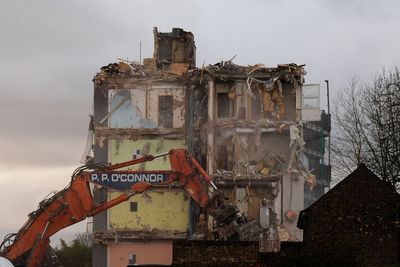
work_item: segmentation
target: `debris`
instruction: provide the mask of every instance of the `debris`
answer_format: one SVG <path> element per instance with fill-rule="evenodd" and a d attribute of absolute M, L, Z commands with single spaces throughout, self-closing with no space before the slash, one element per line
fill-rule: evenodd
<path fill-rule="evenodd" d="M 297 152 L 304 147 L 305 143 L 304 140 L 300 134 L 300 129 L 295 125 L 291 125 L 290 128 L 290 155 L 287 172 L 291 172 L 293 170 L 294 166 L 294 162 L 297 160 L 298 156 Z"/>
<path fill-rule="evenodd" d="M 292 235 L 288 229 L 282 224 L 278 225 L 277 227 L 279 239 L 281 242 L 286 241 L 298 241 L 298 239 Z"/>
<path fill-rule="evenodd" d="M 265 176 L 269 176 L 271 170 L 269 168 L 265 167 L 261 170 L 261 174 Z"/>
<path fill-rule="evenodd" d="M 294 211 L 290 210 L 287 210 L 285 213 L 285 217 L 288 221 L 292 222 L 292 223 L 296 221 L 298 216 L 297 215 Z"/>
<path fill-rule="evenodd" d="M 182 63 L 173 63 L 169 65 L 168 73 L 169 72 L 173 74 L 180 75 L 186 74 L 185 73 L 188 71 L 190 64 Z"/>
<path fill-rule="evenodd" d="M 317 183 L 317 179 L 316 175 L 312 174 L 313 173 L 308 173 L 306 172 L 304 176 L 305 178 L 305 180 L 309 186 L 309 190 L 312 191 L 316 185 Z"/>

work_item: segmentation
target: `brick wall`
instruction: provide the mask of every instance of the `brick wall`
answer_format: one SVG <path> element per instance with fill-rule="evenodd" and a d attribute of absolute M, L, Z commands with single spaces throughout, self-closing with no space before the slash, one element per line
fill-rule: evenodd
<path fill-rule="evenodd" d="M 244 266 L 242 267 L 259 266 L 259 257 L 258 249 L 259 247 L 258 242 L 246 241 L 175 241 L 173 248 L 173 266 L 222 266 L 237 266 L 235 267 Z"/>
<path fill-rule="evenodd" d="M 400 200 L 399 195 L 392 190 L 389 186 L 379 179 L 363 165 L 354 172 L 313 205 L 304 211 L 306 217 L 303 223 L 305 244 L 309 252 L 314 251 L 316 258 L 320 254 L 324 257 L 335 257 L 335 261 L 341 259 L 356 266 L 394 266 L 397 262 L 397 230 L 394 221 L 394 211 Z"/>

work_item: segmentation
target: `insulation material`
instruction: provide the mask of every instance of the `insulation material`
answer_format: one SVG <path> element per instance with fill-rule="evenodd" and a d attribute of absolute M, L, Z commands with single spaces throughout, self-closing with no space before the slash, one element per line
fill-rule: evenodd
<path fill-rule="evenodd" d="M 173 192 L 166 191 L 160 192 L 149 192 L 131 197 L 128 201 L 122 203 L 110 209 L 108 213 L 109 218 L 108 222 L 111 229 L 124 229 L 148 231 L 156 230 L 179 232 L 186 232 L 189 226 L 189 214 L 190 198 L 181 190 Z M 118 192 L 109 193 L 109 199 L 112 199 L 116 197 L 121 193 Z M 134 203 L 135 209 L 132 210 L 131 203 Z"/>
<path fill-rule="evenodd" d="M 254 171 L 263 175 L 264 176 L 274 175 L 278 175 L 282 174 L 283 168 L 286 162 L 285 158 L 283 155 L 279 155 L 273 152 L 267 151 L 263 156 L 262 160 L 258 160 L 256 165 Z"/>
<path fill-rule="evenodd" d="M 172 241 L 150 241 L 142 242 L 138 242 L 113 244 L 108 246 L 108 266 L 117 267 L 124 267 L 138 265 L 172 265 L 173 250 L 173 246 Z"/>
<path fill-rule="evenodd" d="M 187 72 L 190 65 L 191 64 L 183 63 L 173 63 L 169 65 L 168 73 L 169 72 L 173 74 L 180 75 L 186 74 L 185 73 Z"/>
<path fill-rule="evenodd" d="M 273 116 L 279 119 L 282 118 L 285 112 L 285 107 L 283 102 L 283 98 L 282 94 L 279 89 L 279 86 L 274 86 L 272 90 L 269 90 L 265 89 L 262 91 L 263 107 L 264 112 L 270 113 Z"/>
<path fill-rule="evenodd" d="M 302 173 L 304 177 L 305 181 L 306 182 L 308 186 L 310 191 L 312 191 L 316 185 L 317 183 L 317 179 L 316 175 L 315 175 L 311 173 L 307 170 L 308 171 L 303 171 Z"/>
<path fill-rule="evenodd" d="M 298 155 L 297 151 L 301 149 L 305 146 L 305 142 L 303 138 L 300 134 L 301 132 L 298 126 L 294 125 L 291 125 L 289 129 L 290 129 L 290 153 L 288 167 L 288 172 L 289 172 L 293 171 L 295 163 L 296 161 L 297 163 Z"/>
<path fill-rule="evenodd" d="M 159 127 L 161 126 L 159 120 L 160 116 L 159 115 L 160 112 L 168 112 L 159 109 L 159 96 L 172 96 L 172 109 L 167 111 L 173 113 L 169 115 L 172 117 L 172 124 L 173 128 L 181 128 L 184 126 L 185 116 L 185 87 L 181 85 L 175 84 L 165 84 L 157 85 L 153 84 L 150 89 L 148 93 L 148 104 L 149 102 L 148 111 L 148 115 L 149 119 L 155 123 Z"/>

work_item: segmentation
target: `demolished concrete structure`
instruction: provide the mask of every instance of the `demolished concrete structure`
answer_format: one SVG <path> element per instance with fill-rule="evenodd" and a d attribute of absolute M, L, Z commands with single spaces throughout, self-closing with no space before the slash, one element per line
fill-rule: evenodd
<path fill-rule="evenodd" d="M 193 34 L 174 27 L 171 33 L 161 33 L 154 28 L 154 58 L 144 59 L 143 65 L 134 62 L 122 61 L 104 66 L 94 79 L 94 110 L 93 123 L 94 141 L 93 145 L 94 161 L 115 163 L 150 154 L 159 154 L 173 148 L 186 148 L 194 155 L 213 178 L 216 184 L 245 215 L 257 219 L 264 228 L 264 233 L 254 241 L 259 241 L 259 250 L 263 252 L 279 251 L 280 241 L 292 240 L 302 240 L 302 233 L 296 226 L 298 213 L 321 195 L 329 184 L 330 172 L 321 184 L 320 170 L 330 170 L 329 166 L 324 165 L 324 138 L 329 135 L 329 129 L 321 121 L 319 106 L 319 86 L 304 84 L 304 65 L 286 64 L 272 68 L 259 64 L 251 66 L 239 66 L 230 61 L 226 61 L 196 69 L 195 60 L 196 50 Z M 138 196 L 94 218 L 94 233 L 95 241 L 93 262 L 94 266 L 122 266 L 146 264 L 172 264 L 173 240 L 215 240 L 215 226 L 211 217 L 200 216 L 200 209 L 180 188 L 159 188 Z M 166 158 L 139 165 L 139 170 L 167 170 L 171 166 Z M 104 188 L 96 188 L 95 192 L 96 200 L 101 202 L 118 194 Z M 147 251 L 162 250 L 171 254 L 158 257 Z M 185 260 L 173 260 L 180 263 Z"/>

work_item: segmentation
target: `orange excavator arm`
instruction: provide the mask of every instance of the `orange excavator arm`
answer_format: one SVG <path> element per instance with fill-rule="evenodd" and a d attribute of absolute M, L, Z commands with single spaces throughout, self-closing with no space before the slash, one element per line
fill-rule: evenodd
<path fill-rule="evenodd" d="M 114 199 L 105 203 L 99 205 L 95 205 L 90 186 L 92 172 L 78 170 L 73 175 L 70 184 L 64 189 L 51 197 L 40 202 L 37 210 L 29 214 L 27 221 L 18 232 L 7 236 L 1 245 L 0 250 L 0 255 L 15 263 L 30 267 L 36 267 L 41 265 L 40 262 L 49 245 L 49 238 L 60 230 L 79 222 L 88 217 L 93 216 L 118 204 L 129 199 L 130 197 L 147 189 L 148 185 L 144 184 L 132 185 L 132 193 L 125 193 Z M 151 155 L 129 162 L 129 166 L 155 159 Z M 95 170 L 101 169 L 104 173 L 117 167 L 112 165 L 107 167 L 99 166 Z"/>
<path fill-rule="evenodd" d="M 176 185 L 183 188 L 199 206 L 211 214 L 215 219 L 219 227 L 232 228 L 231 235 L 238 233 L 235 229 L 240 225 L 245 226 L 246 230 L 255 227 L 247 224 L 246 218 L 240 217 L 237 207 L 225 202 L 222 194 L 218 191 L 211 178 L 196 160 L 183 149 L 175 149 L 168 152 L 154 156 L 150 155 L 129 161 L 108 166 L 101 165 L 89 166 L 84 166 L 76 170 L 69 185 L 64 189 L 51 197 L 40 202 L 38 209 L 30 214 L 28 220 L 18 232 L 7 237 L 0 246 L 0 256 L 5 257 L 11 261 L 29 267 L 37 267 L 41 265 L 42 258 L 49 246 L 49 238 L 60 230 L 99 213 L 127 200 L 133 195 L 143 192 L 151 187 Z M 118 169 L 152 160 L 169 155 L 171 170 L 163 171 L 137 171 L 131 170 L 119 171 Z M 118 197 L 100 205 L 95 204 L 90 187 L 91 183 L 130 193 L 124 193 Z M 244 234 L 244 230 L 239 230 Z"/>

